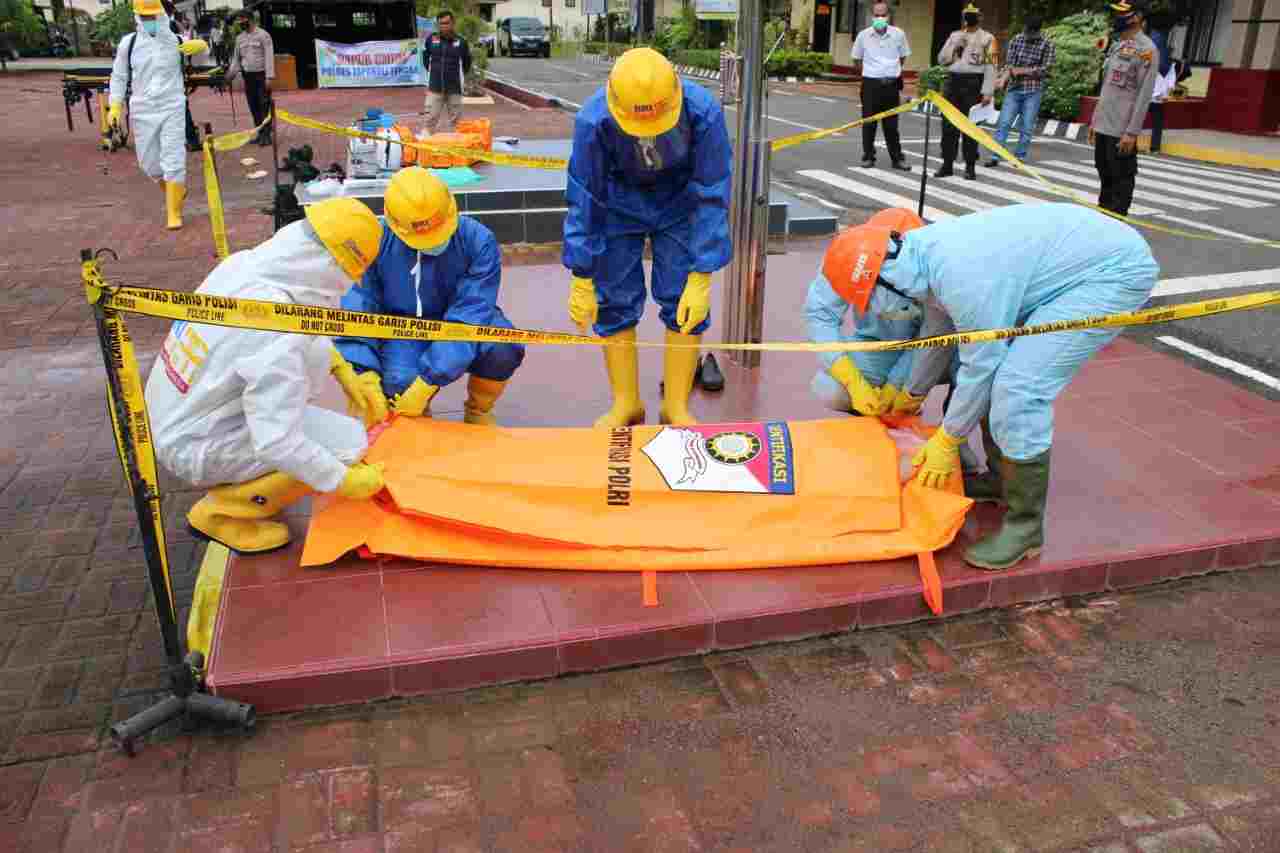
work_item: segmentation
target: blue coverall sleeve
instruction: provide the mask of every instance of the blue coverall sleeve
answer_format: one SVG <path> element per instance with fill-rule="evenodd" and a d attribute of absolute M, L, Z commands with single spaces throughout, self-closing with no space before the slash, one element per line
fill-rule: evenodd
<path fill-rule="evenodd" d="M 899 354 L 886 380 L 886 384 L 891 385 L 900 390 L 904 389 L 912 374 L 912 367 L 918 352 L 909 349 Z"/>
<path fill-rule="evenodd" d="M 727 265 L 732 257 L 732 243 L 729 232 L 728 215 L 731 192 L 731 149 L 723 111 L 713 103 L 714 108 L 694 128 L 694 167 L 689 187 L 696 204 L 693 225 L 693 271 L 711 273 Z"/>
<path fill-rule="evenodd" d="M 1006 356 L 1009 345 L 1008 340 L 960 345 L 959 350 L 960 364 L 949 408 L 943 424 L 949 434 L 956 437 L 964 437 L 970 434 L 987 414 L 990 407 L 992 385 L 996 371 Z M 971 281 L 944 284 L 937 296 L 960 332 L 1016 326 L 1022 291 L 1015 287 L 1004 287 L 1000 281 L 989 287 L 978 287 Z"/>
<path fill-rule="evenodd" d="M 383 313 L 382 295 L 383 283 L 379 270 L 379 265 L 376 261 L 367 269 L 361 282 L 352 288 L 342 297 L 341 304 L 345 310 L 373 313 Z M 381 343 L 379 339 L 360 337 L 340 337 L 335 339 L 335 345 L 341 355 L 352 364 L 358 374 L 371 370 L 382 376 Z"/>
<path fill-rule="evenodd" d="M 566 191 L 567 214 L 564 221 L 562 263 L 578 277 L 594 278 L 596 262 L 604 254 L 607 207 L 607 179 L 606 154 L 597 132 L 599 126 L 580 117 L 575 121 L 574 138 L 568 169 Z"/>
<path fill-rule="evenodd" d="M 809 340 L 816 343 L 830 343 L 847 340 L 841 333 L 843 318 L 849 307 L 848 303 L 835 292 L 824 275 L 820 272 L 809 285 L 804 306 L 804 314 Z M 843 354 L 836 352 L 823 352 L 817 354 L 821 365 L 824 369 L 828 369 Z"/>
<path fill-rule="evenodd" d="M 501 261 L 497 241 L 490 233 L 485 237 L 466 247 L 471 257 L 467 269 L 457 285 L 455 298 L 444 313 L 443 321 L 472 325 L 490 325 L 496 308 L 501 274 Z M 478 344 L 469 342 L 436 341 L 430 344 L 420 358 L 419 373 L 428 384 L 443 386 L 453 382 L 469 369 L 477 354 Z"/>

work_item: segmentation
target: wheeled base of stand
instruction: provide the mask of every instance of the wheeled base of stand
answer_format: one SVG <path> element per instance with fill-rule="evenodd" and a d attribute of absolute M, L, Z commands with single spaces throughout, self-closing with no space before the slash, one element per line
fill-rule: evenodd
<path fill-rule="evenodd" d="M 193 651 L 182 666 L 175 669 L 172 676 L 172 694 L 147 709 L 111 727 L 110 732 L 113 741 L 129 756 L 136 754 L 136 743 L 152 731 L 176 719 L 183 718 L 185 728 L 193 728 L 201 722 L 211 722 L 222 725 L 238 726 L 243 732 L 252 729 L 256 721 L 256 712 L 251 705 L 213 696 L 200 690 L 195 674 L 203 669 L 203 655 Z"/>

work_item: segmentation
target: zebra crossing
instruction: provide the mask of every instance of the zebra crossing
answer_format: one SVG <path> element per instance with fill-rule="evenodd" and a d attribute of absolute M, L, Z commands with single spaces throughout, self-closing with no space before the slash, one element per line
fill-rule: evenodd
<path fill-rule="evenodd" d="M 1162 219 L 1179 227 L 1255 241 L 1260 240 L 1201 221 L 1211 212 L 1236 210 L 1247 213 L 1280 206 L 1280 177 L 1268 177 L 1197 164 L 1163 162 L 1143 156 L 1130 215 Z M 979 166 L 979 181 L 963 181 L 960 168 L 952 179 L 928 179 L 924 219 L 932 221 L 1010 204 L 1061 201 L 1066 196 L 1095 204 L 1100 184 L 1092 160 L 1067 155 L 1033 162 L 1035 170 L 1061 188 L 1059 193 L 1005 164 L 995 167 Z M 920 143 L 903 143 L 904 155 L 914 170 L 908 174 L 881 167 L 865 169 L 855 164 L 840 169 L 824 168 L 800 169 L 794 173 L 805 188 L 846 207 L 902 206 L 916 209 L 923 161 Z M 929 168 L 936 168 L 940 161 L 935 151 L 930 153 Z"/>

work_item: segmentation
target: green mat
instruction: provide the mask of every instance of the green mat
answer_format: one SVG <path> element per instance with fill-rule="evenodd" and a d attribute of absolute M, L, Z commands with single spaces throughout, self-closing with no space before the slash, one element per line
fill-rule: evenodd
<path fill-rule="evenodd" d="M 457 166 L 444 169 L 433 168 L 429 170 L 440 178 L 450 187 L 457 187 L 485 180 L 483 176 L 475 172 L 472 168 L 464 166 Z"/>

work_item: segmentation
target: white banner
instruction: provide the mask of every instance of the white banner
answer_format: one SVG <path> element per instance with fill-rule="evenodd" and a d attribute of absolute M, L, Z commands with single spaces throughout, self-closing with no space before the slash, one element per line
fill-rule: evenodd
<path fill-rule="evenodd" d="M 695 0 L 695 14 L 698 19 L 707 20 L 736 20 L 738 16 L 738 0 Z"/>
<path fill-rule="evenodd" d="M 318 85 L 322 88 L 400 86 L 425 85 L 427 81 L 421 57 L 421 44 L 418 39 L 410 39 L 387 41 L 374 41 L 352 44 L 329 42 L 315 39 Z"/>

